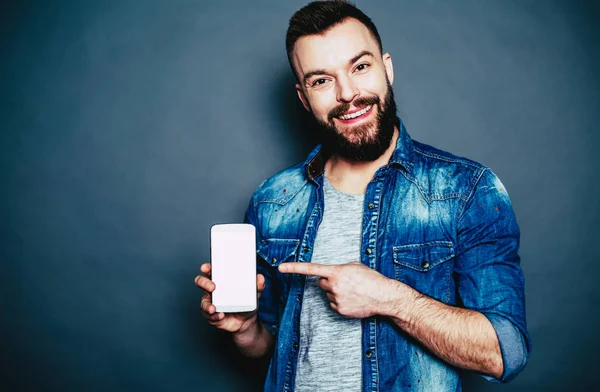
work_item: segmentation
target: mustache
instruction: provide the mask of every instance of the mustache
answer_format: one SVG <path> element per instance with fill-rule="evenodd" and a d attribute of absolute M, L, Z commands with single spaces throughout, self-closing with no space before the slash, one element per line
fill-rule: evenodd
<path fill-rule="evenodd" d="M 358 107 L 379 104 L 381 100 L 376 95 L 372 97 L 360 97 L 353 101 L 354 106 Z M 330 110 L 328 114 L 328 118 L 329 122 L 332 122 L 334 117 L 338 117 L 348 111 L 350 107 L 350 103 L 344 103 Z"/>

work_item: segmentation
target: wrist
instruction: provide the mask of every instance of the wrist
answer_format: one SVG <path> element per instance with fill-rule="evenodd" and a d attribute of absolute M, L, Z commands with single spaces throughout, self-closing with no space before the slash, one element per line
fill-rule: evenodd
<path fill-rule="evenodd" d="M 398 325 L 407 325 L 410 321 L 412 312 L 419 293 L 407 285 L 394 279 L 390 279 L 388 291 L 388 299 L 383 307 L 383 314 L 381 315 L 388 317 Z"/>
<path fill-rule="evenodd" d="M 237 331 L 233 332 L 234 339 L 238 339 L 243 338 L 248 335 L 252 335 L 256 333 L 259 326 L 258 318 L 257 314 L 255 314 L 249 318 L 250 319 L 245 320 Z"/>

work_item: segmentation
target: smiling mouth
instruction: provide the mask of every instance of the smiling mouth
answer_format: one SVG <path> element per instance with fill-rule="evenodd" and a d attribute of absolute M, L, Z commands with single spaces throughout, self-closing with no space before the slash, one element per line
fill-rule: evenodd
<path fill-rule="evenodd" d="M 341 114 L 343 115 L 335 116 L 334 118 L 344 124 L 348 125 L 360 122 L 370 116 L 373 109 L 374 104 L 370 104 L 361 109 L 351 113 Z"/>
<path fill-rule="evenodd" d="M 358 111 L 351 113 L 339 116 L 340 119 L 344 120 L 348 120 L 356 118 L 361 116 L 367 113 L 372 107 L 372 105 L 369 105 L 364 108 Z"/>

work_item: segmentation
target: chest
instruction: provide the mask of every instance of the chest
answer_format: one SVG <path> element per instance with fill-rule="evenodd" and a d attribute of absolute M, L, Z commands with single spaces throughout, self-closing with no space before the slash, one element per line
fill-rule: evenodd
<path fill-rule="evenodd" d="M 261 215 L 269 225 L 263 229 L 265 238 L 259 252 L 275 269 L 282 262 L 314 262 L 329 264 L 328 260 L 321 260 L 328 254 L 336 254 L 334 247 L 339 247 L 338 255 L 351 250 L 354 261 L 359 261 L 389 278 L 403 282 L 421 292 L 446 303 L 455 303 L 453 271 L 456 243 L 456 213 L 458 200 L 453 198 L 426 202 L 416 187 L 382 187 L 368 187 L 363 201 L 358 205 L 350 203 L 336 203 L 335 210 L 322 194 L 299 195 L 284 206 L 278 205 L 266 205 L 262 207 Z M 276 273 L 281 299 L 285 301 L 291 288 L 303 282 L 302 278 Z M 328 252 L 319 251 L 326 248 Z"/>

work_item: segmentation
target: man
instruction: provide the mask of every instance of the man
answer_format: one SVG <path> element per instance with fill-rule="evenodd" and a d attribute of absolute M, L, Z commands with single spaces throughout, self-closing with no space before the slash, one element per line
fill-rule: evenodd
<path fill-rule="evenodd" d="M 232 332 L 235 343 L 245 355 L 256 357 L 272 356 L 265 391 L 461 391 L 459 368 L 471 370 L 492 381 L 508 382 L 524 368 L 531 346 L 525 323 L 523 275 L 518 262 L 519 231 L 508 195 L 499 179 L 486 167 L 412 140 L 397 115 L 392 88 L 394 77 L 391 55 L 383 53 L 380 37 L 372 21 L 353 5 L 342 1 L 311 2 L 291 18 L 286 40 L 289 61 L 298 81 L 296 88 L 300 100 L 313 118 L 322 142 L 309 155 L 305 162 L 284 170 L 263 182 L 252 196 L 244 221 L 257 227 L 259 308 L 254 312 L 231 314 L 216 313 L 209 296 L 216 286 L 207 276 L 196 276 L 196 284 L 205 290 L 201 309 L 211 325 Z M 210 276 L 210 264 L 204 264 L 200 271 Z"/>

